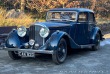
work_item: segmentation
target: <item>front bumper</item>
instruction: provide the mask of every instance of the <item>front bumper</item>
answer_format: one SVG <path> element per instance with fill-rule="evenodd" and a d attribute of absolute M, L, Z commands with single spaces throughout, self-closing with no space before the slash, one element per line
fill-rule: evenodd
<path fill-rule="evenodd" d="M 3 47 L 5 48 L 0 48 L 2 50 L 10 51 L 14 51 L 27 52 L 37 53 L 46 54 L 53 54 L 53 50 L 41 50 L 29 49 L 25 49 L 13 48 L 9 48 Z"/>

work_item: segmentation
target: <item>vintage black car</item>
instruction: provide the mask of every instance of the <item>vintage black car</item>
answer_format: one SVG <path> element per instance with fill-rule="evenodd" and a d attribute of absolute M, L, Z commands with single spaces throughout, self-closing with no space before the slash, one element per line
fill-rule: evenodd
<path fill-rule="evenodd" d="M 4 50 L 7 50 L 9 55 L 12 59 L 16 60 L 20 59 L 25 56 L 30 57 L 35 57 L 35 54 L 51 54 L 52 56 L 53 61 L 57 64 L 60 64 L 64 62 L 67 56 L 67 52 L 71 50 L 69 49 L 77 49 L 82 48 L 80 49 L 88 48 L 92 50 L 96 50 L 99 49 L 100 40 L 103 40 L 101 30 L 96 26 L 96 22 L 94 14 L 95 13 L 91 10 L 83 8 L 55 8 L 57 9 L 52 9 L 47 12 L 46 21 L 47 22 L 37 22 L 33 24 L 28 28 L 27 28 L 23 26 L 19 27 L 16 31 L 16 29 L 12 30 L 6 40 Z"/>

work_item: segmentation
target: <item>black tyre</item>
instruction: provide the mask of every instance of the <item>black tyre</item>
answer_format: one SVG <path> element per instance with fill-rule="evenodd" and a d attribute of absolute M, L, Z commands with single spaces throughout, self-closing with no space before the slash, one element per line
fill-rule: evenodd
<path fill-rule="evenodd" d="M 52 56 L 53 61 L 57 64 L 60 64 L 64 62 L 66 58 L 67 54 L 67 46 L 66 41 L 63 37 L 60 41 L 56 50 L 54 50 L 54 52 Z"/>
<path fill-rule="evenodd" d="M 90 50 L 95 51 L 99 49 L 100 49 L 100 34 L 98 33 L 95 38 L 96 43 L 92 48 L 92 49 Z"/>
<path fill-rule="evenodd" d="M 9 57 L 14 60 L 18 60 L 22 58 L 17 54 L 16 55 L 17 51 L 16 53 L 13 51 L 8 51 Z"/>

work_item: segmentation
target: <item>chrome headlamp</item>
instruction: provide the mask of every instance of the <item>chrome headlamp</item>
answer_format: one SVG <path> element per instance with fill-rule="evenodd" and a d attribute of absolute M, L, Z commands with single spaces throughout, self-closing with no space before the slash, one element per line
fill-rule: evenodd
<path fill-rule="evenodd" d="M 22 26 L 18 28 L 17 31 L 17 32 L 20 37 L 24 37 L 26 34 L 27 29 L 23 26 Z"/>
<path fill-rule="evenodd" d="M 41 37 L 46 38 L 49 34 L 49 29 L 45 26 L 43 26 L 40 30 L 39 34 L 40 34 Z"/>

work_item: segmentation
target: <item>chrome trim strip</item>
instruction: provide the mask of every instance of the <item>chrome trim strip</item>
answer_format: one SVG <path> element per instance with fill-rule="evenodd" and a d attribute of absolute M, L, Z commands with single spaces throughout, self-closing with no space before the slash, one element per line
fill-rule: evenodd
<path fill-rule="evenodd" d="M 80 45 L 82 49 L 83 48 L 92 48 L 92 46 L 96 45 L 94 44 L 90 44 L 86 45 Z"/>
<path fill-rule="evenodd" d="M 49 54 L 53 54 L 53 50 L 41 50 L 29 49 L 25 49 L 13 48 L 4 48 L 0 50 L 12 51 L 16 51 L 27 52 L 40 53 Z"/>
<path fill-rule="evenodd" d="M 45 43 L 45 38 L 43 38 L 43 46 Z"/>

